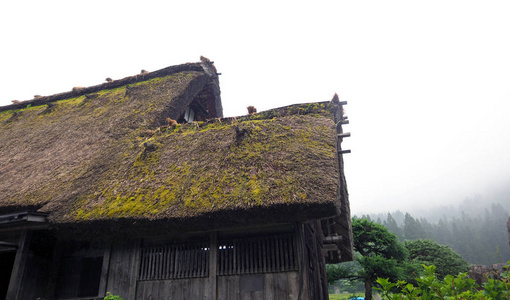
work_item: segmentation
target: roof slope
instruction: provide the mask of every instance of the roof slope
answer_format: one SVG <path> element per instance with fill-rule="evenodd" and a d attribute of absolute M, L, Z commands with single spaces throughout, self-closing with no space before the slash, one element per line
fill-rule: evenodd
<path fill-rule="evenodd" d="M 180 70 L 108 89 L 95 88 L 66 98 L 68 94 L 39 103 L 32 102 L 19 109 L 19 104 L 2 109 L 0 119 L 0 212 L 31 210 L 49 213 L 49 220 L 56 226 L 74 224 L 97 224 L 113 221 L 128 224 L 144 224 L 160 222 L 172 227 L 192 222 L 208 226 L 224 226 L 230 223 L 280 222 L 338 215 L 340 207 L 339 191 L 340 177 L 337 149 L 336 129 L 332 113 L 338 106 L 330 102 L 291 106 L 241 118 L 219 119 L 174 126 L 165 126 L 167 116 L 177 120 L 184 109 L 198 99 L 204 99 L 215 93 L 209 86 L 217 84 L 217 75 L 197 69 Z"/>

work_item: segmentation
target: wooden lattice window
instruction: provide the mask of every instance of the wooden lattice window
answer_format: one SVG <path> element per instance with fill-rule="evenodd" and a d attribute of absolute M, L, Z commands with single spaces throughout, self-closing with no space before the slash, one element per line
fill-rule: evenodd
<path fill-rule="evenodd" d="M 207 277 L 209 273 L 209 256 L 210 250 L 207 242 L 201 243 L 188 243 L 159 246 L 142 247 L 141 252 L 141 263 L 139 276 L 139 280 L 154 280 L 171 279 L 186 278 Z"/>
<path fill-rule="evenodd" d="M 219 240 L 218 259 L 218 275 L 250 274 L 272 272 L 280 272 L 293 270 L 297 270 L 297 255 L 293 234 L 280 234 L 278 235 L 265 236 L 250 238 L 244 238 L 224 240 Z"/>

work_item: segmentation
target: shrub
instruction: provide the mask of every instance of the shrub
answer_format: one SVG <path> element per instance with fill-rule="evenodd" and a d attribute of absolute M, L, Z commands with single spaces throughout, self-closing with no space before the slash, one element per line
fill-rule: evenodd
<path fill-rule="evenodd" d="M 113 295 L 109 292 L 107 292 L 106 297 L 105 295 L 104 300 L 123 300 L 123 298 L 121 298 L 121 297 L 117 295 Z"/>
<path fill-rule="evenodd" d="M 405 281 L 398 281 L 395 283 L 390 282 L 389 279 L 378 278 L 377 282 L 381 287 L 376 289 L 382 291 L 381 295 L 388 300 L 413 299 L 495 299 L 510 299 L 510 273 L 509 271 L 510 265 L 506 264 L 503 274 L 499 274 L 498 279 L 490 279 L 480 287 L 476 284 L 474 280 L 467 277 L 467 273 L 462 273 L 455 277 L 451 275 L 447 275 L 442 281 L 438 279 L 435 272 L 435 266 L 423 266 L 425 270 L 425 276 L 416 279 L 417 287 Z"/>

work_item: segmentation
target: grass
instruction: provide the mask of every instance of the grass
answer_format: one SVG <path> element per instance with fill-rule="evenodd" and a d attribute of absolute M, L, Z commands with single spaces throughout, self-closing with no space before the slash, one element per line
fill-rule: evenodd
<path fill-rule="evenodd" d="M 329 294 L 329 299 L 332 300 L 347 300 L 354 296 L 354 295 L 358 297 L 364 297 L 364 293 L 356 293 L 354 294 L 345 293 L 341 294 Z"/>

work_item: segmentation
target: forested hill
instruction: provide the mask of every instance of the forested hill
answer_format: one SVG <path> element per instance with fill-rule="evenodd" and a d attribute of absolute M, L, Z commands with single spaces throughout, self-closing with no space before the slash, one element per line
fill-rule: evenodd
<path fill-rule="evenodd" d="M 398 211 L 385 214 L 372 214 L 362 217 L 369 217 L 371 220 L 384 225 L 390 231 L 397 235 L 400 240 L 431 239 L 441 244 L 448 245 L 455 251 L 471 264 L 481 264 L 488 265 L 510 261 L 510 250 L 507 225 L 509 214 L 505 208 L 500 204 L 493 204 L 486 208 L 469 214 L 464 211 L 460 211 L 457 216 L 446 217 L 446 213 L 436 221 L 430 221 L 425 218 L 415 218 L 411 214 Z"/>

